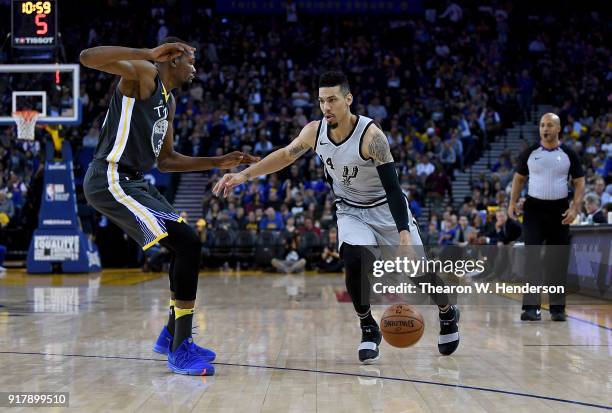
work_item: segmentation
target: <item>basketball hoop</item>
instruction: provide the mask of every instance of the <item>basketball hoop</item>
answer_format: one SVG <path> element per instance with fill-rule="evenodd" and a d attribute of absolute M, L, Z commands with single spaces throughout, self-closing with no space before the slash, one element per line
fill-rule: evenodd
<path fill-rule="evenodd" d="M 40 114 L 36 111 L 30 110 L 25 110 L 23 111 L 18 111 L 13 113 L 14 119 L 16 123 L 17 127 L 17 138 L 23 140 L 34 140 L 35 134 L 35 126 L 38 118 Z"/>

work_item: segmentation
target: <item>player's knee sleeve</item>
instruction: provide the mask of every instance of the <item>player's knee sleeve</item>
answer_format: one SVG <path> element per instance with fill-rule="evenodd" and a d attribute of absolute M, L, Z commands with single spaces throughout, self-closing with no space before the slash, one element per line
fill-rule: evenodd
<path fill-rule="evenodd" d="M 185 223 L 181 223 L 173 221 L 166 221 L 166 229 L 168 233 L 167 237 L 159 242 L 172 251 L 174 255 L 174 261 L 173 270 L 171 275 L 176 299 L 187 301 L 195 300 L 197 288 L 200 261 L 201 245 L 200 241 L 194 229 Z"/>
<path fill-rule="evenodd" d="M 374 259 L 373 255 L 363 246 L 355 246 L 344 242 L 340 251 L 345 267 L 345 281 L 347 290 L 352 300 L 355 309 L 357 313 L 362 314 L 366 313 L 370 306 L 370 284 L 368 276 L 368 272 Z"/>

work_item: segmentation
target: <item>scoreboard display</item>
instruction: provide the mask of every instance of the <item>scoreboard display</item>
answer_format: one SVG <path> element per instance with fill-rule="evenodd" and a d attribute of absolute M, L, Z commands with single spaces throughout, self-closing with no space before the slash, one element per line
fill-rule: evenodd
<path fill-rule="evenodd" d="M 12 0 L 12 28 L 11 32 L 12 46 L 16 48 L 33 49 L 51 49 L 55 47 L 57 42 L 57 0 L 35 1 Z"/>

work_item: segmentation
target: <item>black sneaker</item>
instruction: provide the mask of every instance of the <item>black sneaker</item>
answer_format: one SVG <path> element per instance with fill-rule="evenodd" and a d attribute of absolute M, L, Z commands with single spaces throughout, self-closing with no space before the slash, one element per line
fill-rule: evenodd
<path fill-rule="evenodd" d="M 541 310 L 538 308 L 528 308 L 523 311 L 521 315 L 521 320 L 524 321 L 537 321 L 541 320 Z"/>
<path fill-rule="evenodd" d="M 358 356 L 360 361 L 365 364 L 370 364 L 376 361 L 380 358 L 379 347 L 382 337 L 380 330 L 378 325 L 370 325 L 366 326 L 362 326 L 362 339 L 358 349 Z"/>
<path fill-rule="evenodd" d="M 550 316 L 551 314 L 551 320 L 554 321 L 559 321 L 561 322 L 566 321 L 567 317 L 565 312 L 561 311 L 551 311 Z"/>
<path fill-rule="evenodd" d="M 458 347 L 460 341 L 458 324 L 460 317 L 460 312 L 457 306 L 451 305 L 449 310 L 443 314 L 441 311 L 439 315 L 440 319 L 440 330 L 438 342 L 438 346 L 439 352 L 443 355 L 452 355 Z"/>

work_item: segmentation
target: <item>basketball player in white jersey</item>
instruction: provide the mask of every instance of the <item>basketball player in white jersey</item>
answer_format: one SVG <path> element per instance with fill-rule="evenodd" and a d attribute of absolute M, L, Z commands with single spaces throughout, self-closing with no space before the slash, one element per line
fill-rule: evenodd
<path fill-rule="evenodd" d="M 367 364 L 379 359 L 380 330 L 370 311 L 369 291 L 371 287 L 361 258 L 369 254 L 367 246 L 422 245 L 417 225 L 410 212 L 405 196 L 401 190 L 393 159 L 386 136 L 369 118 L 351 113 L 350 108 L 353 99 L 346 76 L 340 72 L 325 72 L 319 78 L 319 104 L 325 119 L 311 122 L 303 128 L 297 138 L 286 147 L 278 150 L 239 173 L 226 174 L 215 186 L 213 193 L 228 195 L 233 188 L 251 179 L 278 171 L 293 163 L 310 149 L 314 149 L 322 161 L 336 199 L 340 252 L 345 263 L 346 285 L 361 324 L 362 338 L 358 351 L 360 361 Z M 459 312 L 455 305 L 449 305 L 447 296 L 445 302 L 435 301 L 439 305 L 441 329 L 438 344 L 440 354 L 451 355 L 459 345 L 458 323 Z"/>

